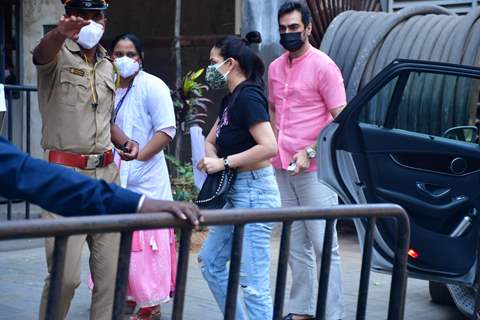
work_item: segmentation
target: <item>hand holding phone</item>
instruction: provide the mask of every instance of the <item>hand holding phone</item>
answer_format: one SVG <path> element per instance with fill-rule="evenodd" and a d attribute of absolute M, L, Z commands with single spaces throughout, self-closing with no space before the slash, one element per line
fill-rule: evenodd
<path fill-rule="evenodd" d="M 287 170 L 290 174 L 291 173 L 295 172 L 296 168 L 296 162 L 291 162 L 288 167 Z"/>

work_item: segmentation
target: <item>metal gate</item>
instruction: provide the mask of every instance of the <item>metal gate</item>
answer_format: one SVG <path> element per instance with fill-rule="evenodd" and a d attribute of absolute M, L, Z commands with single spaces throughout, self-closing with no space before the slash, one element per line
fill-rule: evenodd
<path fill-rule="evenodd" d="M 306 207 L 274 209 L 228 210 L 216 210 L 204 212 L 204 226 L 222 225 L 234 225 L 226 305 L 224 320 L 233 320 L 235 316 L 236 300 L 238 290 L 244 225 L 248 223 L 263 222 L 283 222 L 275 292 L 273 319 L 278 320 L 282 319 L 287 272 L 290 232 L 292 223 L 297 220 L 326 219 L 326 225 L 317 303 L 316 319 L 325 319 L 326 301 L 330 268 L 334 223 L 336 219 L 361 218 L 368 220 L 363 252 L 357 307 L 356 319 L 365 319 L 367 302 L 372 253 L 375 235 L 376 218 L 395 218 L 397 222 L 395 254 L 390 291 L 387 320 L 400 320 L 404 318 L 404 311 L 407 275 L 407 257 L 410 235 L 410 227 L 407 214 L 400 206 L 389 204 L 377 204 L 375 205 L 350 205 L 318 208 Z M 81 217 L 49 220 L 11 221 L 0 224 L 0 240 L 27 238 L 55 237 L 55 245 L 46 320 L 60 319 L 55 303 L 60 295 L 61 282 L 65 260 L 65 250 L 68 237 L 72 235 L 114 232 L 121 232 L 121 237 L 112 320 L 123 320 L 123 312 L 129 268 L 132 234 L 136 230 L 155 229 L 175 227 L 181 230 L 176 288 L 173 307 L 172 319 L 183 319 L 183 313 L 192 226 L 167 214 L 156 214 L 140 214 Z"/>
<path fill-rule="evenodd" d="M 30 155 L 31 149 L 31 120 L 32 98 L 32 92 L 36 92 L 37 88 L 33 86 L 17 85 L 4 85 L 5 96 L 7 107 L 7 111 L 5 115 L 0 114 L 0 134 L 6 133 L 6 138 L 11 142 L 17 142 L 17 148 L 18 147 Z M 14 139 L 14 113 L 25 119 L 22 123 L 26 124 L 20 128 L 19 139 Z M 12 203 L 17 201 L 15 200 L 7 200 L 1 197 L 0 198 L 0 203 L 7 203 L 7 220 L 12 220 Z M 30 220 L 30 204 L 25 201 L 25 218 Z M 20 102 L 14 106 L 14 97 Z M 17 107 L 21 107 L 21 110 L 13 110 Z"/>

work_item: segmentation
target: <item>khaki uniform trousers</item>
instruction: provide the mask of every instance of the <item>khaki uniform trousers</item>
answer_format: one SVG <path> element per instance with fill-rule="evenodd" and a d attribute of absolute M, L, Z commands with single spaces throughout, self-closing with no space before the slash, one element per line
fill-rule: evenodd
<path fill-rule="evenodd" d="M 81 256 L 84 243 L 87 242 L 90 250 L 89 264 L 95 286 L 92 293 L 92 297 L 90 315 L 90 320 L 102 320 L 111 319 L 116 277 L 120 238 L 120 234 L 116 233 L 106 233 L 104 234 L 95 234 L 71 236 L 67 242 L 65 264 L 61 288 L 60 301 L 55 301 L 56 306 L 60 309 L 60 313 L 63 319 L 66 317 L 76 288 L 80 285 L 81 265 Z M 47 264 L 49 274 L 46 278 L 41 300 L 39 315 L 39 320 L 44 320 L 46 315 L 46 311 L 50 281 L 50 275 L 53 263 L 54 238 L 48 238 L 45 243 Z M 86 171 L 77 169 L 74 170 L 85 174 L 94 178 L 106 180 L 108 182 L 118 182 L 118 171 L 113 163 L 109 167 Z M 50 219 L 64 218 L 63 217 L 49 212 L 44 212 L 41 218 Z"/>

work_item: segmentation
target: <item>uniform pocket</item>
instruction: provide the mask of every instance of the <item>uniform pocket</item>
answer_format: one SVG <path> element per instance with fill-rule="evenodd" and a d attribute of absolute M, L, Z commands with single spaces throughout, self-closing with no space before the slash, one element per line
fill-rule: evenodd
<path fill-rule="evenodd" d="M 68 106 L 73 108 L 86 102 L 91 99 L 92 95 L 89 88 L 89 82 L 87 72 L 84 70 L 73 68 L 68 68 L 61 71 L 60 74 L 60 84 L 61 90 L 58 91 L 60 96 L 58 101 L 61 101 L 62 105 Z"/>
<path fill-rule="evenodd" d="M 115 86 L 113 80 L 105 80 L 99 77 L 98 76 L 96 83 L 96 89 L 98 100 L 98 111 L 102 113 L 113 113 L 114 104 L 115 90 Z"/>

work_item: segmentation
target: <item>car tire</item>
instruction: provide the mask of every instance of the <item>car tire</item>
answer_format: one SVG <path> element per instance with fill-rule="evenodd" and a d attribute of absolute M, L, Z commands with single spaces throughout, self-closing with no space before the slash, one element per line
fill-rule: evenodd
<path fill-rule="evenodd" d="M 475 295 L 475 290 L 473 286 L 458 285 L 452 284 L 448 284 L 447 287 L 456 306 L 459 311 L 468 319 L 474 320 Z"/>
<path fill-rule="evenodd" d="M 449 290 L 448 289 L 446 285 L 447 284 L 437 282 L 429 281 L 429 292 L 431 299 L 432 302 L 437 304 L 444 305 L 450 305 L 454 306 L 455 304 Z"/>

